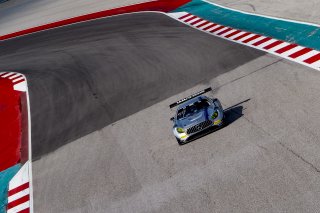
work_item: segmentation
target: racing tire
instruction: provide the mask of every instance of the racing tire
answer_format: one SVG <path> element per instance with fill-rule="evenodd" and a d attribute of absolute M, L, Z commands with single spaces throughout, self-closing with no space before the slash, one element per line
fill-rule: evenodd
<path fill-rule="evenodd" d="M 182 141 L 177 138 L 176 139 L 177 141 L 180 146 L 184 144 Z"/>
<path fill-rule="evenodd" d="M 223 117 L 222 122 L 221 128 L 222 126 L 222 128 L 227 126 L 226 117 L 224 113 Z"/>

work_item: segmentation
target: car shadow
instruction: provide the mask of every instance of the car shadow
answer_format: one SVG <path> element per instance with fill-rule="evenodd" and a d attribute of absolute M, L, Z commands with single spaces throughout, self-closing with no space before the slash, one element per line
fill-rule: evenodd
<path fill-rule="evenodd" d="M 225 126 L 227 126 L 234 122 L 243 116 L 243 108 L 242 104 L 247 102 L 251 100 L 249 99 L 248 99 L 231 106 L 224 110 L 225 116 Z"/>
<path fill-rule="evenodd" d="M 225 125 L 223 126 L 227 126 L 234 122 L 243 116 L 242 110 L 243 112 L 243 106 L 239 105 L 241 106 L 237 106 L 224 111 L 225 115 Z"/>

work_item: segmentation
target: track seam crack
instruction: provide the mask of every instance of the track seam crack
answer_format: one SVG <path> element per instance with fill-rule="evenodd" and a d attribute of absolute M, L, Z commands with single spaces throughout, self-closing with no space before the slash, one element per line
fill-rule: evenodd
<path fill-rule="evenodd" d="M 278 60 L 273 62 L 269 64 L 259 68 L 249 73 L 235 79 L 223 84 L 219 86 L 214 88 L 214 90 L 220 89 L 221 88 L 234 82 L 246 77 L 250 75 L 258 72 L 266 68 L 278 63 L 279 62 L 283 61 L 285 59 L 280 59 Z"/>
<path fill-rule="evenodd" d="M 268 132 L 258 125 L 250 120 L 243 114 L 241 114 L 232 109 L 229 110 L 233 111 L 231 112 L 237 114 L 244 118 L 247 121 L 258 128 L 266 134 L 273 139 L 280 145 L 296 157 L 308 165 L 314 170 L 318 173 L 320 173 L 320 169 L 319 169 L 314 165 L 308 161 L 300 155 L 291 149 L 274 137 Z M 243 76 L 237 78 L 233 80 L 219 86 L 213 89 L 216 90 L 222 88 L 222 87 L 239 80 L 264 69 L 284 60 L 285 59 L 279 59 L 279 60 L 264 66 L 258 69 L 257 69 L 250 73 Z"/>
<path fill-rule="evenodd" d="M 229 109 L 234 113 L 240 115 L 247 121 L 258 128 L 265 133 L 270 137 L 273 139 L 284 148 L 296 157 L 302 161 L 306 164 L 308 165 L 314 170 L 318 173 L 320 173 L 320 170 L 314 165 L 308 161 L 300 155 L 291 149 L 274 137 L 268 132 L 261 127 L 244 116 L 244 114 L 241 114 L 232 109 Z"/>
<path fill-rule="evenodd" d="M 305 159 L 297 153 L 293 151 L 293 150 L 286 146 L 282 143 L 279 141 L 277 141 L 280 145 L 286 149 L 294 155 L 305 163 L 307 164 L 312 168 L 318 173 L 320 173 L 320 170 L 315 166 L 311 163 Z"/>

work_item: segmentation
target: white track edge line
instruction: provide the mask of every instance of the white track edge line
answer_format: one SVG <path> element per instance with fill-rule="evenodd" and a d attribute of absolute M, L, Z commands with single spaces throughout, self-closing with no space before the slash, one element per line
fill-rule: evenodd
<path fill-rule="evenodd" d="M 193 26 L 171 16 L 170 15 L 170 13 L 167 13 L 168 16 L 186 25 L 198 30 L 209 34 L 226 40 L 232 41 L 232 42 L 240 44 L 253 48 L 278 56 L 278 57 L 286 59 L 300 64 L 311 68 L 315 70 L 320 71 L 320 67 L 317 67 L 312 64 L 316 64 L 318 63 L 309 64 L 302 61 L 299 61 L 275 52 L 272 52 L 264 49 L 262 48 L 268 45 L 264 45 L 272 40 L 271 44 L 272 43 L 275 41 L 279 41 L 278 40 L 273 38 L 270 40 L 261 44 L 263 47 L 256 46 L 250 45 L 249 44 L 233 40 L 229 38 L 224 37 L 216 35 L 217 34 L 211 33 Z M 246 33 L 248 31 L 241 31 Z M 230 37 L 232 38 L 234 36 Z M 249 31 L 248 33 L 250 33 Z M 187 12 L 186 13 L 187 15 Z"/>

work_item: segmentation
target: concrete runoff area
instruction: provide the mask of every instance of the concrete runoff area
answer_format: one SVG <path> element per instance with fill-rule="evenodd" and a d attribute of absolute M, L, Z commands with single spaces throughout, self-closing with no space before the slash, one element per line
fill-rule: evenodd
<path fill-rule="evenodd" d="M 230 8 L 252 13 L 271 16 L 281 18 L 291 19 L 299 21 L 309 22 L 311 23 L 320 24 L 320 15 L 317 8 L 320 8 L 320 2 L 317 0 L 302 1 L 298 0 L 285 0 L 287 1 L 279 0 L 270 0 L 266 1 L 256 0 L 207 0 L 207 1 L 222 5 Z"/>
<path fill-rule="evenodd" d="M 142 13 L 99 20 L 93 24 L 85 23 L 23 37 L 5 42 L 0 46 L 0 68 L 23 72 L 27 75 L 30 88 L 33 137 L 33 155 L 37 157 L 33 163 L 35 207 L 35 212 L 280 212 L 316 212 L 319 208 L 319 150 L 320 102 L 318 98 L 320 73 L 274 56 L 211 36 L 174 21 L 162 14 Z M 218 131 L 183 146 L 178 145 L 171 131 L 172 125 L 170 118 L 174 112 L 169 109 L 169 104 L 209 86 L 217 89 L 208 95 L 219 98 L 226 109 L 228 126 Z"/>

